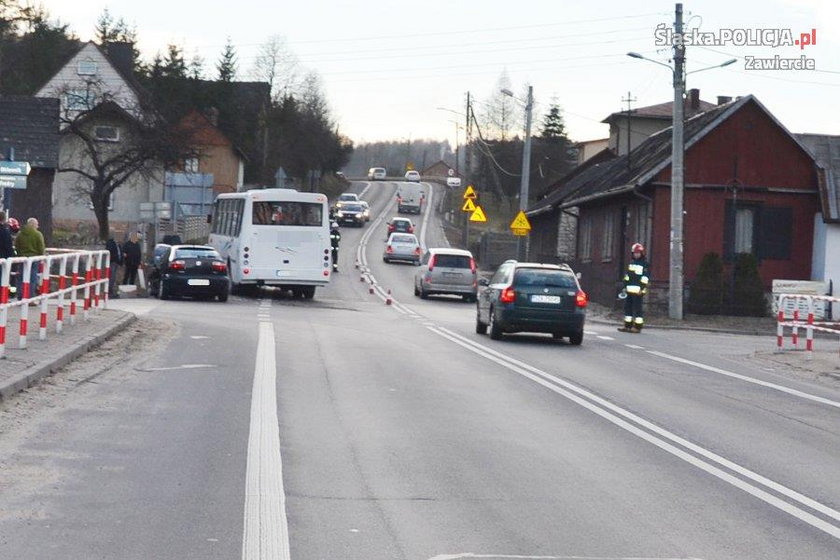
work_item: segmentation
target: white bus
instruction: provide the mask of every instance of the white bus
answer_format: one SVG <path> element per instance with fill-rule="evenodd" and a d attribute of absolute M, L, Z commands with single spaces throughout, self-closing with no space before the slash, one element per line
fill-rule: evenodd
<path fill-rule="evenodd" d="M 264 189 L 235 193 L 220 194 L 214 203 L 209 242 L 227 262 L 233 292 L 239 292 L 245 288 L 266 285 L 292 290 L 296 297 L 313 298 L 317 286 L 324 286 L 329 282 L 331 273 L 331 246 L 327 196 L 320 193 L 304 193 L 289 189 Z"/>

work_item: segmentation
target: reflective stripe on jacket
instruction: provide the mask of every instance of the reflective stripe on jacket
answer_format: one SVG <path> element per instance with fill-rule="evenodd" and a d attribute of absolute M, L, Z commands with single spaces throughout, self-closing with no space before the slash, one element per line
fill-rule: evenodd
<path fill-rule="evenodd" d="M 632 295 L 645 294 L 650 280 L 649 275 L 649 266 L 646 260 L 642 259 L 633 259 L 628 265 L 627 270 L 623 278 L 624 286 L 627 293 Z"/>

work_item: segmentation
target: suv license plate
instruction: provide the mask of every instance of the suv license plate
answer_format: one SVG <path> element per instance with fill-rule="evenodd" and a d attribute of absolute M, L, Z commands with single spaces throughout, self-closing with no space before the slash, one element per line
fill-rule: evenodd
<path fill-rule="evenodd" d="M 561 300 L 561 297 L 556 295 L 531 295 L 531 302 L 536 303 L 540 303 L 559 304 Z"/>

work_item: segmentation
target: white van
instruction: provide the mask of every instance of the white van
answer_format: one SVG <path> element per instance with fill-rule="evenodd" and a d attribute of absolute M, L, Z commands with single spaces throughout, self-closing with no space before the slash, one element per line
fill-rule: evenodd
<path fill-rule="evenodd" d="M 385 180 L 387 175 L 385 168 L 381 167 L 371 167 L 368 172 L 368 180 L 372 181 L 375 180 Z"/>

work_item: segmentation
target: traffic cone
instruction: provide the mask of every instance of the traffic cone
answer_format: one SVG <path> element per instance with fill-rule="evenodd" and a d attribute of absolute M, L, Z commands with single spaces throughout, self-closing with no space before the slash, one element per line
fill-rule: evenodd
<path fill-rule="evenodd" d="M 387 295 L 385 302 L 386 305 L 392 305 L 391 290 L 389 289 L 388 288 Z"/>

